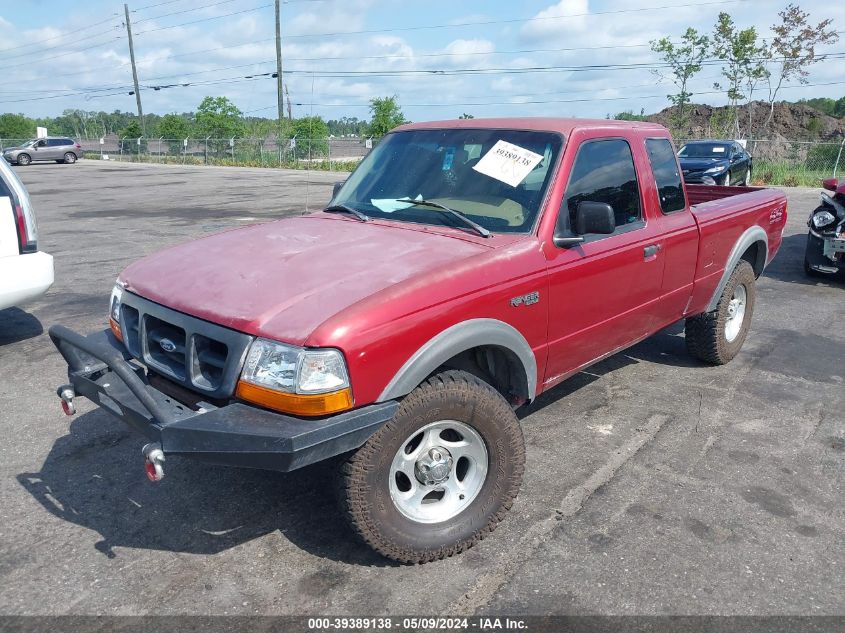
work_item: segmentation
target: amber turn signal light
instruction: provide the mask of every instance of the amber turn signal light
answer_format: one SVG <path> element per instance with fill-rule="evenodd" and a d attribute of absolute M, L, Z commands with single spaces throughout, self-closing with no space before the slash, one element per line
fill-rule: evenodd
<path fill-rule="evenodd" d="M 270 409 L 284 413 L 305 416 L 321 416 L 341 412 L 352 408 L 353 404 L 351 389 L 347 388 L 339 391 L 322 394 L 293 394 L 276 391 L 244 381 L 238 381 L 236 396 L 245 401 Z"/>
<path fill-rule="evenodd" d="M 123 342 L 122 332 L 118 323 L 113 319 L 109 317 L 109 324 L 112 332 L 117 339 Z"/>

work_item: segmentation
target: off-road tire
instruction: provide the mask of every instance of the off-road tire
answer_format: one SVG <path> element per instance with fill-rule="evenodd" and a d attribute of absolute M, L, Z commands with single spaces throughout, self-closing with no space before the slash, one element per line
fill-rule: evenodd
<path fill-rule="evenodd" d="M 342 510 L 355 532 L 370 546 L 384 556 L 405 564 L 418 564 L 445 558 L 464 551 L 493 531 L 509 510 L 519 491 L 524 471 L 525 455 L 524 439 L 518 419 L 505 399 L 488 384 L 467 372 L 450 370 L 432 376 L 403 399 L 395 415 L 360 448 L 341 464 L 338 480 L 339 501 Z M 390 468 L 394 455 L 417 429 L 440 420 L 455 420 L 471 426 L 484 440 L 489 460 L 486 478 L 476 498 L 456 516 L 440 523 L 422 523 L 411 520 L 399 512 L 390 495 L 389 486 Z"/>
<path fill-rule="evenodd" d="M 64 154 L 64 163 L 67 164 L 74 164 L 77 160 L 77 155 L 72 152 L 68 152 Z"/>
<path fill-rule="evenodd" d="M 688 353 L 697 358 L 712 365 L 723 365 L 733 359 L 741 349 L 749 330 L 755 302 L 755 273 L 749 261 L 741 260 L 735 267 L 724 288 L 715 310 L 686 319 L 685 337 Z M 736 288 L 740 284 L 744 285 L 746 290 L 746 299 L 745 314 L 739 333 L 733 341 L 728 341 L 725 332 L 725 327 L 728 316 L 728 306 Z"/>
<path fill-rule="evenodd" d="M 30 165 L 32 161 L 31 157 L 27 154 L 23 153 L 23 154 L 18 155 L 16 161 L 19 166 L 25 166 Z"/>

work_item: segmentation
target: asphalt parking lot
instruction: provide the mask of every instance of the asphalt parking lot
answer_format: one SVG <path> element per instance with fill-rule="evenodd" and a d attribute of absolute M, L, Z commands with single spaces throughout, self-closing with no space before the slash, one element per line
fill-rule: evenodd
<path fill-rule="evenodd" d="M 801 271 L 807 212 L 816 206 L 818 189 L 789 189 L 790 215 L 783 250 L 760 280 L 752 329 L 742 354 L 726 367 L 706 367 L 686 356 L 681 327 L 674 327 L 597 365 L 543 396 L 523 417 L 529 459 L 522 492 L 509 517 L 492 536 L 462 556 L 420 567 L 395 566 L 356 541 L 335 512 L 329 467 L 319 465 L 289 475 L 223 468 L 173 457 L 163 483 L 146 481 L 140 451 L 143 439 L 85 401 L 74 419 L 63 416 L 54 389 L 65 380 L 65 366 L 45 333 L 56 322 L 86 333 L 106 327 L 108 297 L 116 275 L 128 263 L 163 247 L 223 229 L 322 207 L 338 174 L 251 169 L 82 163 L 72 166 L 49 164 L 18 168 L 38 211 L 41 248 L 55 256 L 56 283 L 46 296 L 22 308 L 0 312 L 0 614 L 473 614 L 845 614 L 845 514 L 842 493 L 845 482 L 845 284 L 808 280 Z"/>

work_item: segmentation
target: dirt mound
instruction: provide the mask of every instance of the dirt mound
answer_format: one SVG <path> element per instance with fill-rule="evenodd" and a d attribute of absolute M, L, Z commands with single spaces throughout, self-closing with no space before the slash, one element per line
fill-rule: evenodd
<path fill-rule="evenodd" d="M 781 141 L 836 141 L 845 136 L 845 119 L 838 119 L 827 115 L 805 104 L 785 103 L 776 103 L 771 123 L 767 126 L 766 121 L 769 115 L 769 103 L 757 101 L 738 107 L 739 116 L 740 138 L 767 139 Z M 695 103 L 691 108 L 687 129 L 675 130 L 677 138 L 737 137 L 734 131 L 729 128 L 730 110 L 727 106 L 716 107 Z M 671 107 L 645 118 L 650 121 L 670 126 L 675 108 Z M 752 115 L 749 122 L 749 111 Z"/>

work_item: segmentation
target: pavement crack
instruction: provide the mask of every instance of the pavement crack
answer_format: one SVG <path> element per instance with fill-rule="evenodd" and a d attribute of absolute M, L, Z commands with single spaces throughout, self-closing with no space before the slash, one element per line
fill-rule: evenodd
<path fill-rule="evenodd" d="M 510 548 L 495 560 L 495 568 L 490 572 L 480 575 L 474 586 L 449 607 L 445 612 L 465 614 L 474 613 L 488 603 L 499 589 L 515 574 L 519 563 L 523 561 L 549 539 L 561 520 L 572 517 L 580 511 L 586 501 L 599 489 L 611 481 L 620 468 L 631 459 L 656 436 L 660 429 L 672 418 L 664 414 L 652 414 L 645 423 L 637 428 L 637 433 L 614 452 L 609 459 L 582 483 L 572 487 L 551 514 L 534 524 L 523 535 L 515 546 Z"/>

